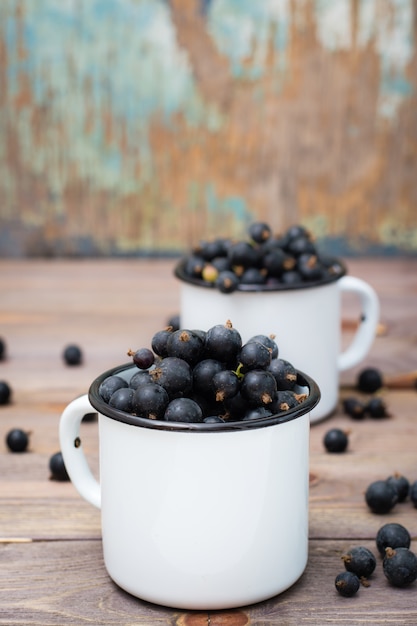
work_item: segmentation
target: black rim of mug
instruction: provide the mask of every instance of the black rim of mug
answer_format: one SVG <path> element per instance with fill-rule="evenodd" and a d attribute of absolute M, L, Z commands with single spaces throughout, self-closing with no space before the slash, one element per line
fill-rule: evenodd
<path fill-rule="evenodd" d="M 193 423 L 171 422 L 146 418 L 129 414 L 109 406 L 101 397 L 99 393 L 100 384 L 110 375 L 121 375 L 129 379 L 129 373 L 133 374 L 140 370 L 130 362 L 111 369 L 103 373 L 94 380 L 90 387 L 88 395 L 91 405 L 102 415 L 123 423 L 144 428 L 168 431 L 193 432 L 238 432 L 267 427 L 280 424 L 284 424 L 307 414 L 317 405 L 321 397 L 318 385 L 311 377 L 301 371 L 297 371 L 297 384 L 302 388 L 308 388 L 308 397 L 297 406 L 281 413 L 264 418 L 244 421 L 233 421 L 222 423 Z"/>

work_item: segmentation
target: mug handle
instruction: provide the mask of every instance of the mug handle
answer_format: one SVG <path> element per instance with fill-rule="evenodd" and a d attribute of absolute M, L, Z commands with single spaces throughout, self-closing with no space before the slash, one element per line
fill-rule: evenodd
<path fill-rule="evenodd" d="M 64 410 L 60 418 L 59 431 L 60 446 L 66 469 L 71 480 L 77 490 L 82 497 L 97 508 L 101 509 L 101 492 L 99 483 L 93 475 L 87 461 L 81 444 L 81 440 L 79 436 L 81 422 L 85 414 L 95 412 L 88 399 L 88 395 L 86 394 L 72 401 Z"/>
<path fill-rule="evenodd" d="M 343 276 L 338 282 L 341 292 L 348 292 L 357 294 L 360 299 L 362 310 L 362 314 L 358 328 L 349 346 L 338 356 L 338 367 L 339 371 L 343 371 L 357 365 L 366 355 L 370 349 L 376 335 L 377 326 L 379 321 L 379 300 L 377 294 L 369 284 L 358 278 L 350 276 Z"/>

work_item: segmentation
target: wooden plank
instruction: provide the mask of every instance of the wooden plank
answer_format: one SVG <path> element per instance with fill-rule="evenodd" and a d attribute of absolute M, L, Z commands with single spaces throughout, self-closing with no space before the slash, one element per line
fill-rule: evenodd
<path fill-rule="evenodd" d="M 75 541 L 18 543 L 0 545 L 1 560 L 8 566 L 0 568 L 0 624 L 44 626 L 80 625 L 90 623 L 108 625 L 170 624 L 178 626 L 266 626 L 272 624 L 322 626 L 326 623 L 337 624 L 404 624 L 415 626 L 417 615 L 414 586 L 407 589 L 397 589 L 390 586 L 383 575 L 381 561 L 372 542 L 361 540 L 361 544 L 372 550 L 377 557 L 377 567 L 370 580 L 370 588 L 361 587 L 355 598 L 341 598 L 334 588 L 334 578 L 342 569 L 341 555 L 352 546 L 345 541 L 311 541 L 308 565 L 304 574 L 294 586 L 282 594 L 259 604 L 234 610 L 214 611 L 185 611 L 166 608 L 144 602 L 129 595 L 117 587 L 106 574 L 100 541 Z"/>

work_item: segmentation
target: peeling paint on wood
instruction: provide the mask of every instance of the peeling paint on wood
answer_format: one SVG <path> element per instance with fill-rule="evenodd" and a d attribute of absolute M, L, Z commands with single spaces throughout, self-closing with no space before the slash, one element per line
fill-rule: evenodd
<path fill-rule="evenodd" d="M 128 254 L 180 252 L 199 240 L 222 233 L 242 236 L 249 221 L 264 218 L 278 231 L 300 221 L 337 251 L 417 253 L 417 0 L 288 0 L 255 2 L 240 0 L 2 0 L 0 10 L 0 256 Z"/>

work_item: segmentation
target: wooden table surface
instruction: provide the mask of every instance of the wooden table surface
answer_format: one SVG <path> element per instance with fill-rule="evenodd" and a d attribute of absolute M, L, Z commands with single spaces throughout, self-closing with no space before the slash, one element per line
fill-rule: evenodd
<path fill-rule="evenodd" d="M 354 598 L 339 597 L 334 587 L 335 576 L 343 569 L 341 555 L 352 546 L 365 545 L 376 553 L 375 538 L 378 529 L 389 520 L 406 525 L 412 536 L 412 549 L 417 552 L 417 509 L 409 502 L 398 505 L 388 515 L 372 515 L 364 502 L 364 491 L 370 482 L 400 471 L 412 481 L 417 480 L 417 390 L 381 390 L 392 415 L 390 419 L 354 421 L 339 409 L 333 417 L 311 427 L 310 552 L 307 570 L 291 589 L 268 601 L 240 609 L 206 613 L 170 609 L 145 603 L 120 590 L 109 578 L 103 565 L 99 511 L 81 499 L 71 483 L 49 480 L 49 457 L 59 449 L 58 424 L 61 412 L 69 401 L 86 391 L 93 378 L 106 369 L 125 362 L 127 349 L 150 345 L 151 335 L 179 310 L 179 287 L 172 275 L 173 260 L 123 260 L 1 260 L 0 265 L 0 335 L 7 343 L 7 359 L 0 363 L 0 380 L 6 380 L 13 389 L 12 404 L 0 407 L 0 625 L 111 625 L 168 624 L 182 626 L 207 626 L 359 624 L 417 624 L 417 583 L 406 589 L 391 588 L 383 575 L 380 557 L 369 588 L 362 587 Z M 380 297 L 382 327 L 364 364 L 379 367 L 385 376 L 417 368 L 417 259 L 348 259 L 349 273 L 370 282 Z M 338 426 L 350 430 L 349 450 L 342 455 L 325 453 L 321 439 L 328 428 Z M 31 431 L 30 451 L 20 454 L 8 452 L 4 436 L 14 426 Z M 94 472 L 98 472 L 97 423 L 83 423 L 82 440 Z M 61 353 L 68 343 L 76 343 L 84 349 L 84 364 L 78 367 L 65 366 Z M 347 387 L 354 383 L 359 367 L 341 375 L 340 399 L 353 391 Z M 344 302 L 345 329 L 357 318 L 356 302 Z"/>

